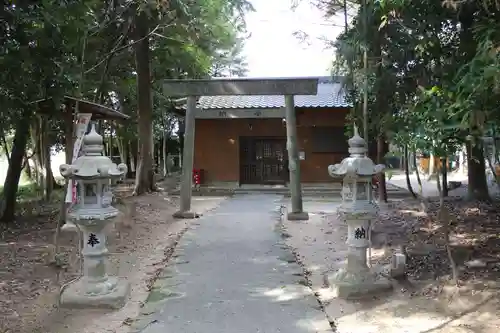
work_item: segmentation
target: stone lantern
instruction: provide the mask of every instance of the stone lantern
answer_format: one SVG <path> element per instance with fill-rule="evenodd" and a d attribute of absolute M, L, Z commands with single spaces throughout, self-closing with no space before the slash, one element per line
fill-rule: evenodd
<path fill-rule="evenodd" d="M 112 206 L 112 195 L 110 187 L 112 182 L 124 176 L 127 171 L 126 165 L 122 164 L 117 165 L 112 163 L 111 159 L 103 155 L 103 138 L 95 131 L 95 125 L 92 125 L 92 129 L 83 139 L 83 155 L 77 158 L 72 165 L 64 164 L 60 166 L 60 171 L 63 177 L 71 179 L 77 182 L 77 202 L 68 214 L 83 234 L 83 248 L 82 252 L 84 269 L 82 278 L 71 284 L 61 290 L 61 305 L 70 306 L 79 306 L 119 308 L 124 305 L 125 301 L 128 296 L 130 287 L 126 281 L 106 275 L 106 259 L 108 252 L 106 241 L 105 226 L 118 215 L 118 210 Z"/>
<path fill-rule="evenodd" d="M 330 176 L 343 179 L 342 192 L 342 202 L 338 209 L 339 217 L 346 222 L 348 228 L 347 243 L 348 247 L 347 264 L 329 278 L 330 285 L 336 289 L 339 297 L 345 298 L 356 297 L 372 293 L 381 289 L 389 289 L 391 285 L 389 281 L 370 269 L 367 264 L 367 250 L 370 245 L 371 222 L 378 215 L 378 208 L 374 200 L 372 185 L 372 177 L 384 170 L 385 165 L 375 165 L 371 159 L 366 156 L 367 149 L 365 140 L 359 136 L 358 129 L 354 126 L 354 136 L 348 140 L 350 156 L 346 158 L 339 164 L 328 166 Z"/>

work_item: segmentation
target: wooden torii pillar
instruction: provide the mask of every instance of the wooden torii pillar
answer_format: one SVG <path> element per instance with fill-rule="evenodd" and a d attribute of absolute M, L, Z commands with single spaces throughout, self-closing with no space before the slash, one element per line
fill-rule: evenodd
<path fill-rule="evenodd" d="M 288 220 L 308 220 L 308 214 L 303 209 L 300 176 L 300 165 L 297 142 L 296 116 L 294 102 L 294 95 L 317 95 L 318 79 L 307 78 L 299 79 L 278 78 L 274 79 L 232 78 L 227 79 L 177 80 L 165 80 L 163 84 L 164 95 L 174 97 L 187 97 L 187 106 L 185 118 L 185 127 L 182 170 L 180 210 L 175 213 L 173 217 L 182 218 L 193 218 L 199 216 L 191 210 L 192 180 L 192 173 L 194 158 L 195 116 L 198 96 L 244 95 L 285 95 L 287 146 L 289 162 L 290 186 L 292 209 L 287 215 Z"/>

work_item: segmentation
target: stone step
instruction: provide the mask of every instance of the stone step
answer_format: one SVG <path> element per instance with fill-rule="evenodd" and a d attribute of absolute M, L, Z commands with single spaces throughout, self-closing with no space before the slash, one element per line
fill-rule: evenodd
<path fill-rule="evenodd" d="M 202 187 L 197 189 L 193 189 L 192 194 L 194 196 L 223 196 L 237 194 L 249 194 L 264 193 L 290 196 L 290 190 L 287 188 L 270 188 L 266 187 L 258 188 L 234 188 Z M 327 187 L 310 188 L 307 187 L 302 189 L 302 196 L 336 197 L 340 196 L 341 188 L 325 188 Z M 390 198 L 405 198 L 410 196 L 409 192 L 399 188 L 389 187 L 386 192 Z M 180 190 L 179 188 L 169 193 L 173 195 L 180 195 Z"/>

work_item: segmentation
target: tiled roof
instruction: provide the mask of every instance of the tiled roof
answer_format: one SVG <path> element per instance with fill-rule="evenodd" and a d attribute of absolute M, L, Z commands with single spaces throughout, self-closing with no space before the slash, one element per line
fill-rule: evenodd
<path fill-rule="evenodd" d="M 342 77 L 316 77 L 319 79 L 318 86 L 318 90 L 316 95 L 299 95 L 295 96 L 295 107 L 330 107 L 335 108 L 351 106 L 346 100 Z M 198 103 L 198 107 L 202 109 L 234 109 L 257 108 L 279 108 L 285 106 L 284 96 L 279 95 L 233 96 L 204 96 L 199 98 Z"/>

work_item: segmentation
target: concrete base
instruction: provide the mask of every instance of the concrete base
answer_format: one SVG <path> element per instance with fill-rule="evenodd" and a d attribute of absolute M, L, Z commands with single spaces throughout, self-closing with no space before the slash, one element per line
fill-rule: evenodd
<path fill-rule="evenodd" d="M 201 216 L 198 213 L 190 211 L 178 211 L 173 214 L 174 219 L 175 218 L 184 219 L 191 219 L 198 218 Z"/>
<path fill-rule="evenodd" d="M 118 309 L 124 306 L 130 294 L 130 284 L 125 280 L 114 277 L 110 277 L 110 279 L 118 279 L 116 287 L 109 293 L 101 295 L 86 295 L 84 291 L 84 287 L 82 279 L 70 284 L 66 288 L 61 290 L 60 301 L 61 306 L 69 308 L 97 308 Z"/>
<path fill-rule="evenodd" d="M 288 212 L 287 215 L 287 220 L 292 221 L 305 221 L 309 220 L 309 216 L 307 212 Z"/>
<path fill-rule="evenodd" d="M 348 299 L 357 299 L 376 294 L 382 292 L 392 290 L 392 284 L 388 279 L 369 270 L 368 269 L 362 272 L 356 273 L 349 272 L 345 269 L 341 269 L 328 278 L 330 288 L 334 290 L 339 298 Z"/>
<path fill-rule="evenodd" d="M 68 232 L 78 232 L 79 230 L 77 226 L 72 222 L 66 222 L 65 224 L 61 226 L 61 231 Z"/>
<path fill-rule="evenodd" d="M 391 277 L 396 278 L 400 278 L 405 276 L 406 274 L 406 257 L 404 254 L 400 253 L 394 253 L 391 259 L 391 267 L 389 272 L 390 272 Z"/>

